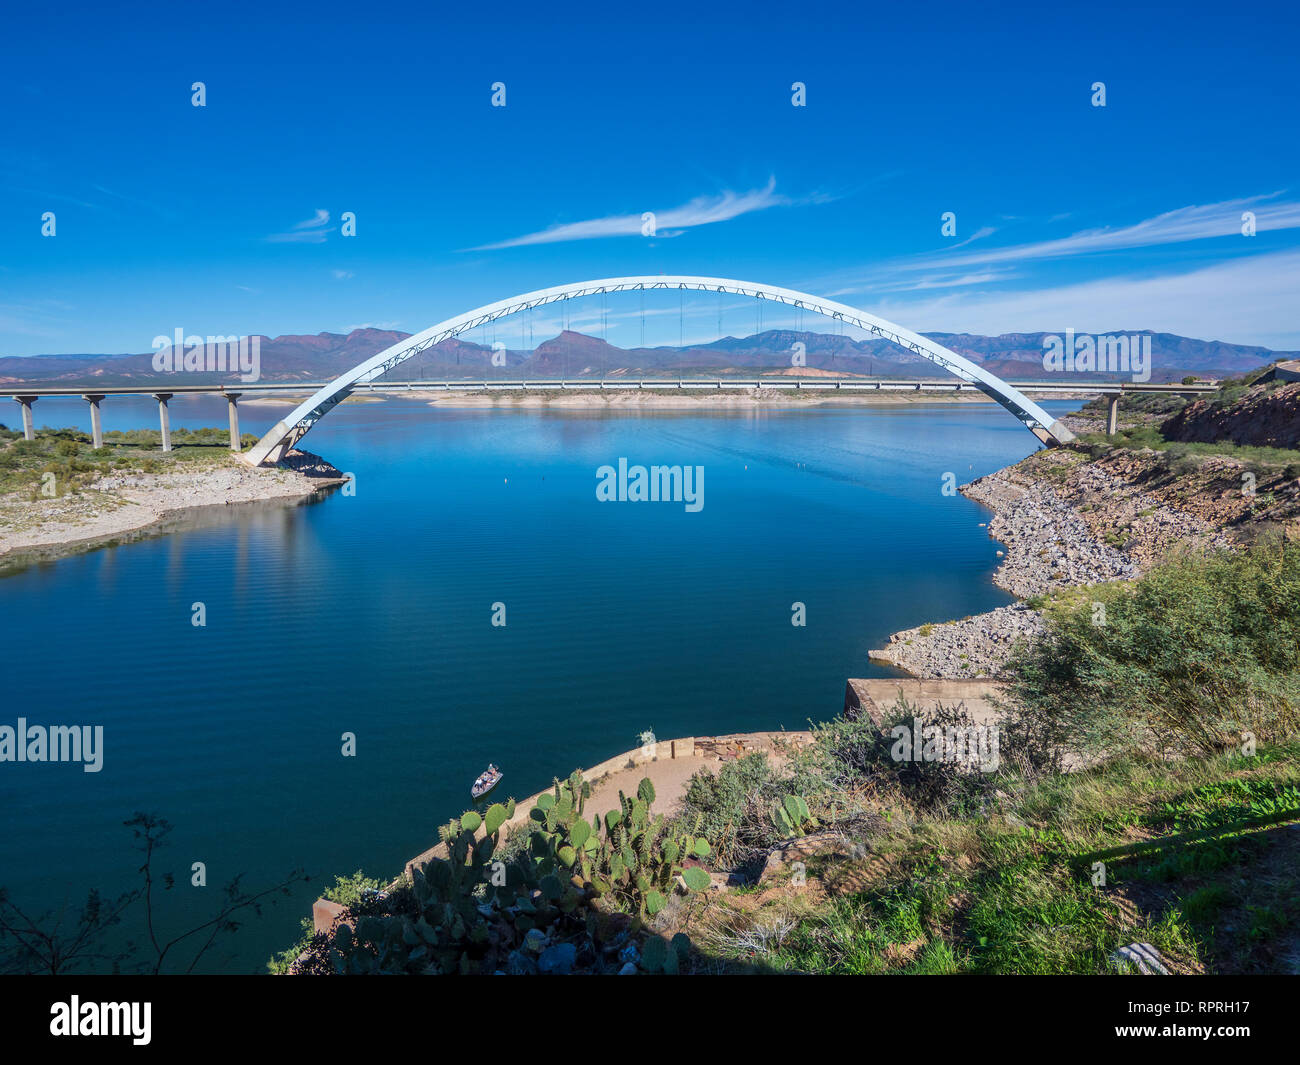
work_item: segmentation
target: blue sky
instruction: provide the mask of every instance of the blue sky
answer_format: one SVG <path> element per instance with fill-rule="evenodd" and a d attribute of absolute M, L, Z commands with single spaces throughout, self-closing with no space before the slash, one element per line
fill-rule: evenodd
<path fill-rule="evenodd" d="M 446 316 L 519 292 L 592 277 L 659 272 L 734 276 L 833 296 L 921 331 L 1148 330 L 1300 349 L 1300 146 L 1294 48 L 1300 21 L 1293 4 L 1182 5 L 1143 13 L 1125 5 L 820 4 L 518 6 L 513 4 L 287 7 L 266 3 L 147 7 L 31 7 L 6 14 L 6 61 L 0 75 L 0 354 L 149 351 L 155 335 L 342 332 L 367 323 L 414 332 Z M 610 342 L 639 342 L 636 296 L 608 305 Z M 652 308 L 647 341 L 677 343 L 677 306 Z M 714 303 L 696 302 L 686 339 L 717 331 Z M 753 312 L 728 304 L 724 333 L 753 332 Z M 574 326 L 599 333 L 599 308 L 577 308 Z M 356 213 L 357 236 L 340 235 L 342 212 Z M 506 83 L 506 107 L 491 107 L 492 83 Z M 207 107 L 191 106 L 193 82 L 205 82 Z M 791 106 L 793 82 L 805 82 L 807 107 Z M 1106 83 L 1106 107 L 1091 106 L 1093 82 Z M 1255 212 L 1257 235 L 1241 235 L 1243 211 Z M 45 211 L 56 213 L 56 236 L 40 235 Z M 945 211 L 956 213 L 956 236 L 940 235 Z M 656 213 L 656 236 L 641 235 L 644 211 Z M 534 320 L 536 340 L 560 322 Z"/>

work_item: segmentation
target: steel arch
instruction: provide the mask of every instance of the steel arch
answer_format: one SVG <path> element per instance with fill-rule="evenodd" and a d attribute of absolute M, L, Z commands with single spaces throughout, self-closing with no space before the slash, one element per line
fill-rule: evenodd
<path fill-rule="evenodd" d="M 1010 411 L 1045 444 L 1068 443 L 1074 436 L 1065 426 L 1009 384 L 964 357 L 924 337 L 867 312 L 795 290 L 730 279 L 683 275 L 653 275 L 586 281 L 539 290 L 493 303 L 441 322 L 378 353 L 328 383 L 273 426 L 244 458 L 253 465 L 267 465 L 279 461 L 317 422 L 358 385 L 371 381 L 435 344 L 511 314 L 552 303 L 594 294 L 657 289 L 681 289 L 730 293 L 787 304 L 853 325 L 932 361 L 980 389 Z"/>

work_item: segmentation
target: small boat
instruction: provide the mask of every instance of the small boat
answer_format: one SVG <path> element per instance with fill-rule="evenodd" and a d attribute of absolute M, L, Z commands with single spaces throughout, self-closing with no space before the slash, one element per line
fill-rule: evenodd
<path fill-rule="evenodd" d="M 499 782 L 504 774 L 494 764 L 490 764 L 487 770 L 476 779 L 471 789 L 471 797 L 476 800 L 488 794 Z"/>

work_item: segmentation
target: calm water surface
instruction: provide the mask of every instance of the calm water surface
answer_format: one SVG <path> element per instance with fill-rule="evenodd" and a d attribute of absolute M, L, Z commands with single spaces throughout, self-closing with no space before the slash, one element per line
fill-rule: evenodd
<path fill-rule="evenodd" d="M 123 821 L 138 809 L 159 813 L 177 826 L 160 863 L 179 877 L 163 908 L 168 922 L 200 919 L 215 907 L 221 884 L 241 871 L 257 887 L 298 866 L 327 877 L 359 868 L 386 877 L 434 840 L 437 824 L 465 808 L 470 781 L 491 760 L 507 772 L 502 792 L 524 797 L 560 774 L 630 748 L 646 727 L 661 737 L 805 726 L 839 711 L 846 677 L 892 675 L 866 659 L 895 629 L 991 609 L 1010 600 L 990 583 L 997 561 L 981 507 L 941 491 L 945 471 L 963 482 L 1020 459 L 1037 445 L 1020 424 L 995 405 L 677 413 L 450 410 L 395 401 L 339 407 L 307 443 L 356 478 L 356 492 L 298 506 L 236 509 L 217 522 L 28 569 L 0 580 L 6 723 L 103 724 L 106 752 L 99 774 L 70 765 L 0 764 L 0 884 L 33 910 L 82 900 L 86 889 L 124 890 L 137 864 Z M 595 469 L 619 461 L 704 466 L 704 509 L 689 514 L 681 503 L 598 503 Z M 205 969 L 259 971 L 269 954 L 290 944 L 320 885 L 313 883 L 248 925 Z M 173 399 L 173 426 L 225 425 L 222 400 Z M 106 429 L 156 424 L 152 401 L 111 399 L 104 404 Z M 85 403 L 41 399 L 37 424 L 82 425 Z M 283 408 L 246 405 L 244 430 L 263 430 Z M 207 862 L 209 888 L 188 887 L 191 862 Z M 356 733 L 357 757 L 341 757 L 341 733 Z M 806 604 L 807 627 L 791 626 L 792 603 Z M 207 627 L 191 625 L 193 603 L 205 603 Z M 507 626 L 490 625 L 495 602 L 505 603 Z"/>

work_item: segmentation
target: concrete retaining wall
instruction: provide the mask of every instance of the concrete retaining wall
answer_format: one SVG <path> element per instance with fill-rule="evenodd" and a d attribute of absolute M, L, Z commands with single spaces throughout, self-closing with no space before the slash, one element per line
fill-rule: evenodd
<path fill-rule="evenodd" d="M 901 678 L 885 680 L 849 679 L 847 683 L 842 713 L 845 718 L 853 719 L 865 714 L 877 725 L 882 723 L 884 712 L 896 705 L 900 696 L 923 712 L 940 702 L 948 706 L 963 702 L 977 725 L 991 724 L 997 712 L 992 700 L 1003 695 L 1005 684 L 984 679 L 925 679 Z"/>

